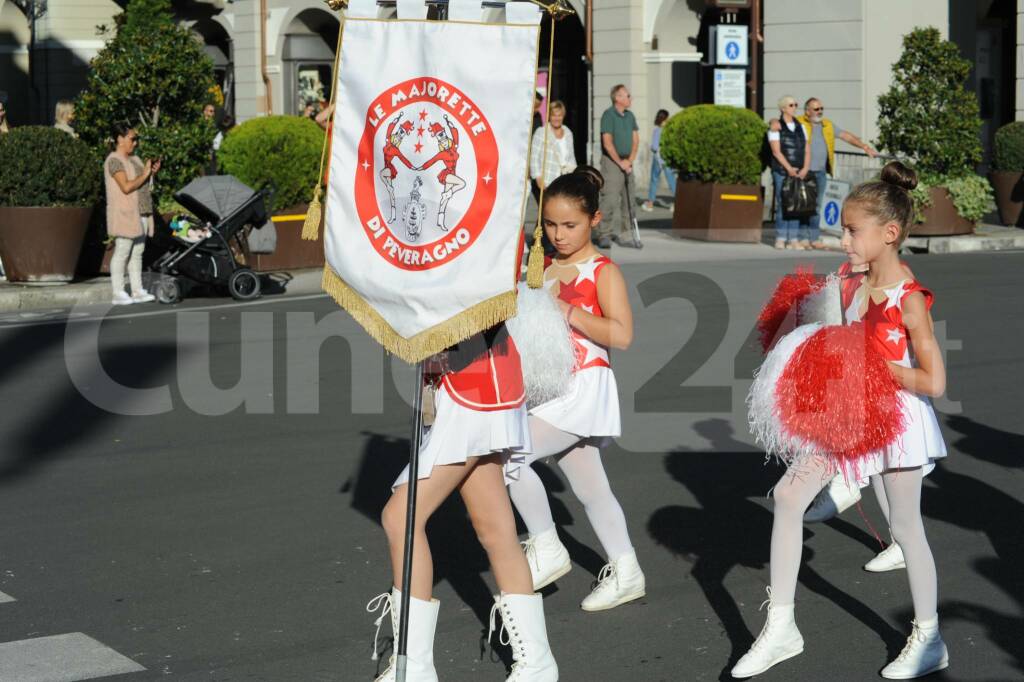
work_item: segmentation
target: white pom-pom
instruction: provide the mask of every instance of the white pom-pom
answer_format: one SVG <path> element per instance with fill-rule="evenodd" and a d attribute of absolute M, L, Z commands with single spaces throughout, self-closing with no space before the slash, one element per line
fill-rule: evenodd
<path fill-rule="evenodd" d="M 798 318 L 801 324 L 818 323 L 825 325 L 841 325 L 843 321 L 841 304 L 840 281 L 836 274 L 832 273 L 827 276 L 823 285 L 802 299 L 799 304 Z"/>
<path fill-rule="evenodd" d="M 568 325 L 554 298 L 547 288 L 531 289 L 522 281 L 518 287 L 518 314 L 506 322 L 508 328 L 520 353 L 528 406 L 532 407 L 552 400 L 566 393 L 570 386 L 576 363 L 576 356 Z"/>
<path fill-rule="evenodd" d="M 793 437 L 786 432 L 779 418 L 775 393 L 776 385 L 786 366 L 796 350 L 808 339 L 823 326 L 820 322 L 799 326 L 784 336 L 766 356 L 761 366 L 755 373 L 755 377 L 747 397 L 749 427 L 755 441 L 765 449 L 766 454 L 777 457 L 787 462 L 796 457 L 812 454 L 808 449 L 808 445 L 800 439 Z"/>

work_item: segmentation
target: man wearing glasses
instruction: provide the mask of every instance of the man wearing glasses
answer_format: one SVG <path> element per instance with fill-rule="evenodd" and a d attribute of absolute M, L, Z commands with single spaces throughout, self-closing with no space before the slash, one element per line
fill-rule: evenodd
<path fill-rule="evenodd" d="M 811 144 L 811 155 L 810 172 L 816 176 L 818 190 L 817 211 L 810 221 L 809 226 L 810 246 L 817 249 L 825 248 L 820 238 L 820 214 L 825 192 L 827 174 L 835 175 L 835 139 L 838 138 L 859 149 L 874 159 L 879 153 L 855 135 L 840 128 L 823 115 L 824 107 L 820 99 L 810 98 L 805 103 L 805 114 L 798 117 Z"/>

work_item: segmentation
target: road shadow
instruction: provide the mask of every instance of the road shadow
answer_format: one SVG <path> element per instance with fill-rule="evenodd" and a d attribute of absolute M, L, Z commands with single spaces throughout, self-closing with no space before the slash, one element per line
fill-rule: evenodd
<path fill-rule="evenodd" d="M 752 500 L 765 497 L 784 472 L 783 468 L 773 463 L 767 465 L 750 446 L 734 438 L 732 425 L 724 419 L 710 419 L 696 424 L 695 430 L 710 443 L 707 452 L 680 448 L 667 454 L 664 461 L 667 472 L 696 498 L 696 507 L 673 505 L 660 508 L 648 519 L 647 530 L 655 541 L 692 565 L 691 573 L 721 622 L 734 648 L 718 679 L 732 679 L 729 671 L 754 640 L 736 600 L 723 585 L 726 577 L 736 566 L 765 571 L 768 567 L 773 516 L 770 508 Z M 863 623 L 885 642 L 891 658 L 901 650 L 905 638 L 871 608 L 829 582 L 811 566 L 815 552 L 805 547 L 802 555 L 799 580 L 802 586 L 828 599 Z M 764 615 L 750 611 L 747 616 L 760 623 Z M 814 533 L 805 529 L 805 539 Z"/>
<path fill-rule="evenodd" d="M 441 505 L 428 522 L 426 530 L 434 561 L 434 585 L 446 581 L 464 604 L 470 608 L 481 625 L 479 646 L 481 659 L 487 654 L 487 633 L 490 611 L 494 601 L 491 587 L 482 575 L 489 571 L 488 559 L 478 540 L 460 496 L 454 493 Z M 373 433 L 363 433 L 367 437 L 356 473 L 340 487 L 339 493 L 350 495 L 352 507 L 380 526 L 381 512 L 391 495 L 391 485 L 409 461 L 410 440 Z M 495 642 L 491 652 L 498 656 L 507 669 L 512 666 L 511 650 Z M 367 598 L 391 588 L 390 576 L 382 576 L 380 589 L 368 589 Z M 442 605 L 442 610 L 451 613 L 456 605 Z M 382 551 L 387 552 L 381 529 Z M 382 654 L 382 661 L 387 661 L 387 654 Z M 393 640 L 385 645 L 393 646 Z M 368 625 L 368 635 L 372 630 Z"/>
<path fill-rule="evenodd" d="M 1020 567 L 1024 561 L 1024 504 L 1021 500 L 976 478 L 952 471 L 940 463 L 928 478 L 933 485 L 926 485 L 922 492 L 922 511 L 926 517 L 937 519 L 967 530 L 985 534 L 996 556 L 975 557 L 970 563 L 972 568 L 1012 600 L 1007 606 L 1016 606 L 1017 615 L 957 599 L 941 601 L 939 609 L 943 619 L 971 621 L 984 629 L 991 641 L 1012 657 L 1016 669 L 1024 673 L 1024 641 L 1019 634 L 1024 631 L 1024 574 Z M 989 427 L 963 416 L 947 416 L 945 424 L 960 436 L 950 444 L 960 453 L 981 461 L 1021 473 L 1024 466 L 1024 436 Z"/>

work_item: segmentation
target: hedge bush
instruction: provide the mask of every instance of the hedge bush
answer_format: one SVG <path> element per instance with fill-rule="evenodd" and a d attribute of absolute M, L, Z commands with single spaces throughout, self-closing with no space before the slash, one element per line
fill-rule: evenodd
<path fill-rule="evenodd" d="M 973 65 L 962 57 L 956 44 L 942 38 L 938 28 L 916 28 L 903 38 L 903 54 L 893 66 L 893 83 L 889 91 L 879 97 L 879 146 L 890 153 L 911 159 L 921 172 L 958 177 L 972 172 L 982 156 L 980 136 L 981 124 L 977 96 L 963 87 Z"/>
<path fill-rule="evenodd" d="M 1003 171 L 1024 172 L 1024 121 L 1014 121 L 999 128 L 995 134 L 994 151 L 994 170 Z"/>
<path fill-rule="evenodd" d="M 256 189 L 270 181 L 277 187 L 273 203 L 274 209 L 282 209 L 292 205 L 309 201 L 317 181 L 324 133 L 317 124 L 308 118 L 295 116 L 271 116 L 252 119 L 233 129 L 226 136 L 217 155 L 222 172 L 232 175 Z"/>
<path fill-rule="evenodd" d="M 8 134 L 0 135 L 0 205 L 22 207 L 86 207 L 95 205 L 100 196 L 102 184 L 102 160 L 86 143 L 52 127 L 34 126 L 13 127 Z"/>
<path fill-rule="evenodd" d="M 661 154 L 666 163 L 680 171 L 681 179 L 728 184 L 758 184 L 762 169 L 761 152 L 768 125 L 751 110 L 721 105 L 702 104 L 688 107 L 675 115 L 666 122 L 661 137 Z"/>

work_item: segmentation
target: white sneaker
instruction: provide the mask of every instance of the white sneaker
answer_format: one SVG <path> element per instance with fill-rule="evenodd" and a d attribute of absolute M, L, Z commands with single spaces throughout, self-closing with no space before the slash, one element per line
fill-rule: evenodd
<path fill-rule="evenodd" d="M 407 682 L 439 682 L 433 662 L 433 646 L 440 601 L 433 599 L 429 602 L 410 598 L 408 633 L 406 678 Z M 390 614 L 393 634 L 395 651 L 397 651 L 401 597 L 401 591 L 393 587 L 391 593 L 383 593 L 370 601 L 365 609 L 372 614 L 379 609 L 383 611 L 375 621 L 376 629 L 372 660 L 378 660 L 377 639 L 384 618 Z M 396 682 L 396 654 L 392 654 L 387 668 L 376 678 L 374 682 Z"/>
<path fill-rule="evenodd" d="M 907 568 L 906 567 L 904 555 L 901 548 L 898 543 L 893 542 L 865 565 L 864 570 L 871 572 L 878 573 Z"/>
<path fill-rule="evenodd" d="M 555 527 L 531 537 L 521 543 L 529 565 L 533 582 L 533 591 L 538 591 L 568 573 L 572 567 L 569 553 L 559 539 Z"/>
<path fill-rule="evenodd" d="M 156 300 L 155 296 L 144 289 L 143 289 L 131 295 L 132 303 L 142 303 L 151 302 Z"/>
<path fill-rule="evenodd" d="M 513 664 L 506 682 L 558 682 L 558 667 L 549 646 L 543 609 L 543 600 L 540 594 L 525 595 L 511 594 L 502 594 L 491 609 L 488 640 L 495 629 L 495 616 L 500 612 L 502 623 L 499 633 L 499 641 L 512 648 Z"/>
<path fill-rule="evenodd" d="M 947 668 L 949 664 L 948 650 L 938 631 L 938 618 L 933 618 L 930 622 L 922 625 L 914 621 L 912 632 L 908 638 L 907 643 L 897 658 L 881 670 L 881 677 L 888 679 L 913 679 Z"/>
<path fill-rule="evenodd" d="M 645 577 L 640 568 L 634 550 L 603 567 L 598 577 L 598 583 L 591 593 L 581 602 L 581 608 L 585 611 L 592 612 L 610 609 L 625 603 L 645 596 Z"/>
<path fill-rule="evenodd" d="M 818 495 L 805 513 L 804 521 L 808 523 L 823 522 L 833 518 L 858 502 L 862 498 L 859 486 L 854 481 L 849 485 L 842 474 L 837 474 Z"/>
<path fill-rule="evenodd" d="M 112 304 L 116 306 L 119 305 L 132 305 L 135 301 L 124 291 L 120 291 L 113 294 Z"/>
<path fill-rule="evenodd" d="M 748 678 L 762 673 L 779 663 L 802 653 L 804 648 L 804 641 L 794 621 L 794 605 L 775 605 L 770 601 L 771 591 L 768 587 L 769 599 L 760 606 L 768 605 L 768 616 L 761 632 L 746 654 L 738 661 L 731 671 L 733 678 Z"/>

